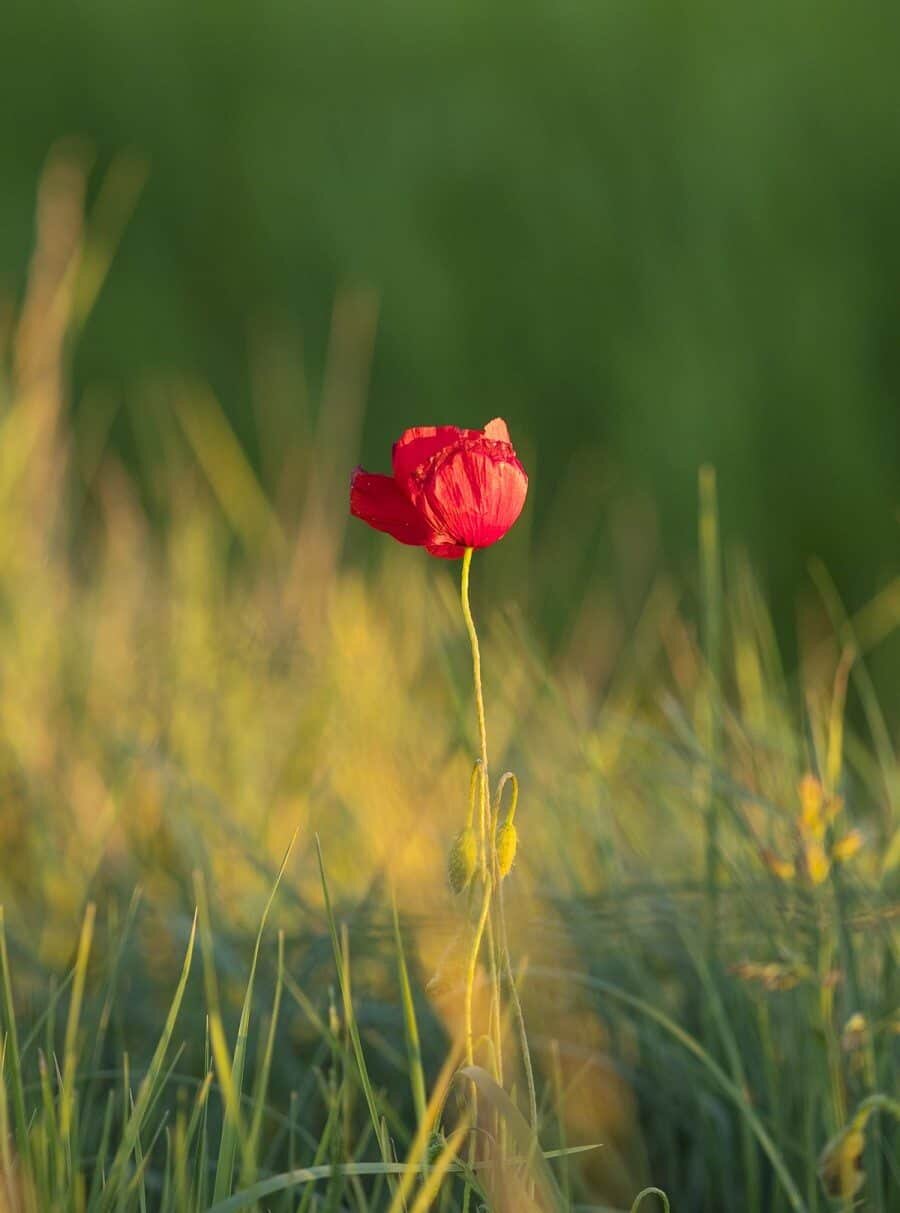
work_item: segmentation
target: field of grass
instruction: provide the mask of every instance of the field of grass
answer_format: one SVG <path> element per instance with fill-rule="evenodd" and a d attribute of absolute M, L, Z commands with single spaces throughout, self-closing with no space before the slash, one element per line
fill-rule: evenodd
<path fill-rule="evenodd" d="M 73 431 L 66 410 L 71 350 L 109 264 L 110 240 L 82 224 L 75 163 L 61 156 L 44 182 L 28 291 L 0 331 L 0 873 L 2 992 L 0 1091 L 0 1208 L 5 1213 L 96 1210 L 498 1210 L 628 1210 L 646 1187 L 665 1189 L 673 1210 L 781 1213 L 860 1207 L 900 1211 L 900 794 L 896 702 L 881 706 L 871 672 L 900 624 L 900 576 L 850 616 L 823 567 L 814 567 L 798 630 L 799 661 L 786 668 L 754 570 L 720 531 L 714 473 L 699 473 L 696 571 L 679 575 L 642 564 L 641 517 L 622 519 L 621 568 L 570 605 L 569 643 L 550 654 L 528 621 L 529 548 L 516 536 L 473 560 L 473 605 L 481 636 L 492 771 L 518 775 L 518 860 L 502 886 L 511 966 L 499 976 L 503 1014 L 497 1016 L 490 982 L 475 975 L 476 1070 L 465 1066 L 466 965 L 478 907 L 446 886 L 447 852 L 464 821 L 478 739 L 457 568 L 373 536 L 365 569 L 346 561 L 346 474 L 354 463 L 375 319 L 365 292 L 337 298 L 319 409 L 259 431 L 282 491 L 264 491 L 211 388 L 183 378 L 155 385 L 153 427 L 131 418 L 147 470 L 140 489 L 109 443 L 110 411 Z M 536 1118 L 530 1107 L 526 1053 L 534 1070 Z M 552 587 L 552 552 L 540 572 Z"/>

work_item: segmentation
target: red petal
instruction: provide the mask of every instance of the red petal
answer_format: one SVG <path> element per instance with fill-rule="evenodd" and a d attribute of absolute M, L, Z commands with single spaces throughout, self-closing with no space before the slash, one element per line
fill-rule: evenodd
<path fill-rule="evenodd" d="M 463 547 L 485 547 L 501 539 L 519 517 L 526 497 L 528 481 L 525 471 L 507 443 L 479 437 L 463 439 L 458 445 L 434 458 L 414 499 L 429 519 L 436 533 Z"/>
<path fill-rule="evenodd" d="M 401 488 L 406 491 L 415 472 L 443 449 L 454 444 L 465 435 L 475 434 L 476 431 L 463 430 L 452 426 L 429 426 L 408 429 L 392 447 L 392 463 L 394 476 Z"/>
<path fill-rule="evenodd" d="M 506 443 L 511 445 L 511 441 L 507 423 L 501 418 L 496 418 L 487 423 L 483 431 L 485 437 L 489 439 Z"/>
<path fill-rule="evenodd" d="M 464 555 L 466 550 L 465 546 L 453 542 L 449 537 L 435 534 L 433 538 L 425 545 L 429 554 L 435 557 L 446 559 L 459 559 Z"/>
<path fill-rule="evenodd" d="M 351 476 L 350 495 L 350 513 L 363 520 L 375 529 L 389 534 L 402 543 L 415 546 L 423 546 L 433 538 L 433 529 L 402 492 L 392 477 L 368 473 L 358 467 Z"/>

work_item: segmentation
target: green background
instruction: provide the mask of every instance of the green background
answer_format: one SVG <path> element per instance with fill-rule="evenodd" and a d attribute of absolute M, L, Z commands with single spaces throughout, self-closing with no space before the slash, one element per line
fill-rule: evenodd
<path fill-rule="evenodd" d="M 77 385 L 106 384 L 126 396 L 159 371 L 195 373 L 211 384 L 253 453 L 247 337 L 261 317 L 300 339 L 313 381 L 320 372 L 334 291 L 340 284 L 368 283 L 380 293 L 381 311 L 362 456 L 371 467 L 386 466 L 388 441 L 406 425 L 434 421 L 476 424 L 502 413 L 531 460 L 536 534 L 573 472 L 611 487 L 566 496 L 571 525 L 592 534 L 593 512 L 618 491 L 648 494 L 659 510 L 665 559 L 688 560 L 695 547 L 696 467 L 707 459 L 718 467 L 726 534 L 747 543 L 785 620 L 812 553 L 824 557 L 850 604 L 862 603 L 896 568 L 900 459 L 900 350 L 897 339 L 900 268 L 900 5 L 798 1 L 735 6 L 718 3 L 430 2 L 111 3 L 93 0 L 79 5 L 23 5 L 4 12 L 0 57 L 6 102 L 0 110 L 0 283 L 20 292 L 31 246 L 36 180 L 53 139 L 81 133 L 95 143 L 99 167 L 125 147 L 147 156 L 151 175 L 74 357 Z"/>

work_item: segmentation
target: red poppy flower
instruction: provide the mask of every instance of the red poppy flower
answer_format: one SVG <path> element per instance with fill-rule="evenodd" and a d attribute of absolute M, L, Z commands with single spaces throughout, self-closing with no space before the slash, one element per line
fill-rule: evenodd
<path fill-rule="evenodd" d="M 369 473 L 357 467 L 350 481 L 350 513 L 405 544 L 424 547 L 434 556 L 451 559 L 461 557 L 467 548 L 483 548 L 500 540 L 519 517 L 527 492 L 528 479 L 511 443 L 506 422 L 497 418 L 478 431 L 449 426 L 419 427 L 407 430 L 393 446 L 391 476 Z"/>

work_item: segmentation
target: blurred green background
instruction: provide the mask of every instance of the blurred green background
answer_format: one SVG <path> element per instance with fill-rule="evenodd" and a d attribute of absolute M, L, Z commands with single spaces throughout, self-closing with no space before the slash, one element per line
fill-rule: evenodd
<path fill-rule="evenodd" d="M 765 1 L 752 7 L 672 0 L 631 3 L 330 2 L 88 3 L 7 7 L 0 51 L 6 103 L 0 110 L 0 288 L 14 297 L 23 289 L 33 236 L 35 186 L 50 145 L 62 135 L 83 135 L 96 149 L 95 180 L 123 148 L 146 160 L 150 175 L 74 354 L 74 416 L 86 424 L 98 390 L 154 411 L 141 385 L 173 369 L 209 382 L 265 476 L 252 407 L 254 354 L 261 334 L 275 332 L 299 353 L 313 387 L 321 376 L 334 292 L 345 284 L 375 288 L 380 312 L 361 459 L 372 467 L 386 467 L 389 441 L 406 425 L 436 421 L 476 424 L 503 413 L 533 472 L 533 542 L 574 525 L 582 543 L 571 577 L 586 579 L 609 539 L 598 520 L 618 493 L 649 499 L 658 511 L 663 558 L 688 561 L 696 545 L 696 467 L 708 459 L 718 467 L 725 533 L 749 546 L 785 625 L 811 553 L 823 557 L 851 607 L 865 601 L 896 567 L 900 481 L 900 307 L 900 93 L 896 74 L 900 13 L 897 5 Z M 128 410 L 116 419 L 114 437 L 127 455 L 135 440 Z"/>
<path fill-rule="evenodd" d="M 671 1190 L 673 1209 L 783 1211 L 746 1128 L 758 1113 L 816 1211 L 818 1155 L 870 1092 L 897 1090 L 900 653 L 900 83 L 900 4 L 796 0 L 739 6 L 697 0 L 454 2 L 56 0 L 4 6 L 0 30 L 0 891 L 27 1018 L 50 971 L 64 972 L 87 901 L 97 900 L 108 940 L 136 884 L 149 906 L 104 1048 L 114 1068 L 155 1040 L 203 870 L 212 896 L 223 990 L 237 1001 L 270 874 L 299 823 L 287 966 L 324 1014 L 331 966 L 312 839 L 321 833 L 336 898 L 352 908 L 354 981 L 365 1031 L 398 1040 L 392 931 L 378 916 L 390 884 L 415 942 L 415 989 L 425 995 L 465 921 L 441 878 L 477 750 L 454 568 L 389 542 L 347 516 L 347 479 L 354 462 L 387 471 L 390 441 L 407 425 L 506 418 L 532 481 L 524 518 L 476 568 L 473 605 L 483 634 L 492 770 L 514 765 L 522 780 L 522 846 L 509 903 L 515 955 L 533 961 L 525 997 L 543 1077 L 555 1072 L 550 1040 L 569 1045 L 587 1084 L 560 1115 L 558 1142 L 604 1142 L 585 1162 L 584 1191 L 625 1208 L 644 1172 Z M 897 1136 L 874 1121 L 864 1165 L 873 1210 L 895 1209 Z M 697 468 L 716 466 L 725 558 L 723 589 L 708 501 L 704 570 L 697 570 Z M 285 1013 L 275 1105 L 322 1055 Z M 461 1008 L 428 992 L 432 1060 Z M 730 1076 L 727 1089 L 678 1033 L 686 1030 Z M 830 792 L 812 816 L 800 790 L 815 773 Z M 675 1023 L 635 1015 L 634 994 Z M 610 1015 L 608 990 L 625 992 L 621 1022 Z M 57 1113 L 44 1103 L 34 1123 L 47 1135 Z M 198 1060 L 204 1000 L 192 1000 Z M 304 1109 L 316 1145 L 322 1107 Z M 80 1146 L 94 1158 L 92 1110 Z M 395 1107 L 412 1124 L 402 1083 Z"/>

